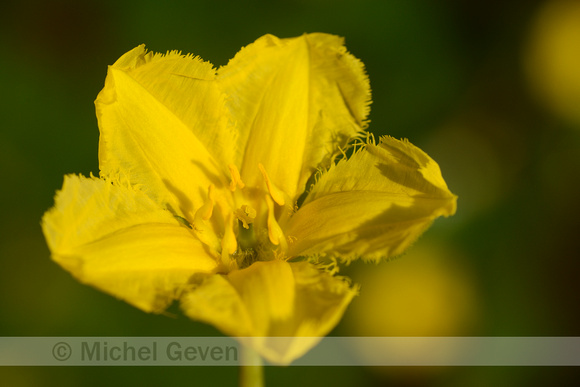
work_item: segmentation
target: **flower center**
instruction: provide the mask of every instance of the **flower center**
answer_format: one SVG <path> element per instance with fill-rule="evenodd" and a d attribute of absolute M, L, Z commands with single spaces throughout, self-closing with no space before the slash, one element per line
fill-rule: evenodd
<path fill-rule="evenodd" d="M 291 213 L 292 209 L 284 206 L 290 201 L 286 194 L 271 181 L 263 165 L 259 163 L 258 168 L 263 178 L 264 187 L 249 187 L 242 180 L 236 165 L 229 165 L 229 169 L 231 177 L 229 187 L 217 190 L 213 184 L 209 187 L 206 201 L 196 212 L 194 217 L 193 228 L 199 239 L 219 255 L 222 268 L 227 271 L 246 267 L 259 260 L 270 260 L 283 257 L 288 247 L 286 238 L 280 225 L 280 221 L 285 221 Z"/>

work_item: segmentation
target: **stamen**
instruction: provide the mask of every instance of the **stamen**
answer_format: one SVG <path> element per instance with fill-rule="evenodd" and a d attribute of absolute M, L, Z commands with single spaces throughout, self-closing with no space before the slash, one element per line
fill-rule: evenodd
<path fill-rule="evenodd" d="M 283 252 L 287 251 L 288 246 L 284 234 L 275 218 L 274 209 L 274 205 L 270 197 L 266 196 L 266 200 L 268 207 L 268 216 L 267 220 L 268 230 L 268 235 L 271 243 L 275 245 L 279 245 L 282 251 Z"/>
<path fill-rule="evenodd" d="M 195 213 L 193 221 L 193 228 L 198 238 L 205 244 L 215 251 L 219 251 L 220 242 L 211 226 L 207 221 L 211 218 L 213 211 L 214 204 L 213 185 L 210 185 L 208 189 L 208 197 L 203 205 Z"/>
<path fill-rule="evenodd" d="M 241 176 L 238 169 L 234 164 L 229 164 L 228 167 L 230 171 L 231 176 L 231 180 L 229 188 L 233 193 L 238 185 L 240 189 L 244 189 L 245 185 L 241 179 Z"/>
<path fill-rule="evenodd" d="M 211 184 L 208 189 L 208 198 L 205 202 L 203 206 L 196 212 L 196 218 L 198 214 L 198 212 L 203 220 L 207 220 L 211 218 L 213 212 L 213 208 L 215 203 L 214 196 L 214 186 L 215 185 Z"/>
<path fill-rule="evenodd" d="M 234 254 L 237 250 L 238 246 L 235 234 L 233 230 L 233 222 L 232 215 L 228 215 L 226 220 L 225 225 L 224 235 L 222 239 L 221 244 L 222 249 L 221 256 L 222 263 L 229 268 L 234 263 L 237 261 L 230 259 L 230 255 Z"/>
<path fill-rule="evenodd" d="M 269 178 L 265 170 L 264 166 L 260 163 L 259 162 L 258 166 L 263 176 L 267 186 L 269 193 L 272 198 L 278 205 L 283 206 L 285 203 L 284 196 L 283 192 L 274 185 L 274 184 Z"/>

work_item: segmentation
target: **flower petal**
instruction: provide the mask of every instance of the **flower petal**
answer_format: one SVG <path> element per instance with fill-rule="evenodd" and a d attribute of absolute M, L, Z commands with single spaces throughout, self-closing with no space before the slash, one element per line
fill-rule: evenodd
<path fill-rule="evenodd" d="M 206 253 L 201 244 L 191 233 L 188 228 L 180 224 L 172 214 L 160 208 L 145 194 L 132 188 L 120 187 L 101 179 L 68 175 L 65 179 L 62 190 L 57 193 L 54 207 L 45 214 L 42 220 L 42 227 L 54 260 L 70 272 L 80 281 L 94 286 L 148 312 L 160 312 L 175 298 L 193 274 L 212 272 L 216 267 L 216 261 Z"/>
<path fill-rule="evenodd" d="M 456 207 L 456 196 L 449 191 L 441 175 L 439 167 L 428 155 L 407 141 L 401 141 L 385 136 L 378 145 L 368 144 L 349 159 L 341 161 L 320 177 L 302 206 L 284 227 L 284 233 L 295 242 L 289 245 L 288 256 L 323 254 L 332 254 L 348 260 L 360 257 L 371 260 L 378 260 L 400 254 L 428 227 L 435 218 L 454 214 Z"/>
<path fill-rule="evenodd" d="M 209 277 L 196 288 L 182 298 L 182 305 L 185 312 L 189 317 L 212 324 L 228 335 L 238 337 L 245 345 L 249 345 L 268 360 L 275 363 L 286 364 L 303 355 L 334 327 L 340 320 L 347 306 L 358 291 L 357 287 L 353 288 L 340 277 L 334 277 L 326 272 L 320 271 L 307 262 L 294 263 L 275 260 L 257 262 L 245 269 L 231 272 L 227 276 L 215 275 Z"/>
<path fill-rule="evenodd" d="M 101 176 L 112 177 L 120 174 L 128 176 L 132 184 L 140 184 L 145 192 L 162 205 L 168 204 L 177 212 L 191 221 L 196 210 L 203 205 L 208 188 L 212 184 L 219 188 L 229 185 L 229 171 L 227 167 L 233 156 L 227 152 L 233 148 L 233 136 L 227 132 L 228 114 L 224 104 L 224 97 L 214 81 L 215 71 L 211 64 L 190 56 L 185 57 L 174 51 L 165 55 L 147 53 L 144 46 L 139 46 L 123 56 L 109 68 L 105 86 L 95 101 L 100 131 L 99 156 Z"/>
<path fill-rule="evenodd" d="M 289 39 L 279 39 L 271 35 L 264 36 L 240 51 L 227 65 L 218 70 L 218 78 L 223 91 L 229 95 L 228 105 L 239 132 L 239 143 L 237 164 L 241 166 L 242 180 L 251 186 L 263 184 L 258 168 L 260 162 L 264 166 L 275 186 L 284 191 L 293 202 L 304 191 L 306 182 L 320 164 L 329 165 L 331 156 L 350 140 L 360 134 L 366 123 L 370 100 L 370 88 L 362 63 L 346 51 L 341 37 L 317 33 Z"/>

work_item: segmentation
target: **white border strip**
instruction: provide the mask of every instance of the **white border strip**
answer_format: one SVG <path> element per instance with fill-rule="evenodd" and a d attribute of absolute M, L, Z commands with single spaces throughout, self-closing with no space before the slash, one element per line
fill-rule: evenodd
<path fill-rule="evenodd" d="M 300 339 L 310 343 L 320 341 L 316 346 L 290 364 L 296 366 L 580 366 L 580 337 L 341 337 L 309 338 L 275 337 L 253 338 L 204 337 L 0 337 L 0 366 L 229 366 L 246 365 L 241 354 L 242 347 L 240 342 L 259 342 L 270 348 L 285 348 L 290 351 L 300 352 Z"/>

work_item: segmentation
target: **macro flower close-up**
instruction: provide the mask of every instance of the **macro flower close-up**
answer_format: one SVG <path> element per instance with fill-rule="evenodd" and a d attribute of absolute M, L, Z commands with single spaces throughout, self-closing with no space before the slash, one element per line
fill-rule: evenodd
<path fill-rule="evenodd" d="M 54 205 L 42 218 L 42 228 L 54 260 L 78 279 L 147 312 L 161 313 L 176 300 L 187 317 L 213 325 L 226 335 L 244 338 L 244 344 L 272 363 L 287 364 L 306 352 L 335 327 L 360 288 L 339 274 L 339 266 L 360 259 L 375 263 L 401 254 L 437 217 L 454 215 L 457 200 L 447 187 L 436 162 L 408 141 L 385 137 L 376 140 L 366 130 L 371 99 L 369 82 L 362 63 L 345 49 L 342 38 L 317 32 L 283 40 L 267 34 L 241 50 L 228 64 L 217 69 L 201 58 L 172 51 L 164 55 L 148 52 L 143 45 L 128 52 L 109 67 L 105 85 L 95 102 L 99 128 L 99 176 L 66 175 Z M 282 348 L 268 341 L 270 337 L 291 337 Z"/>

